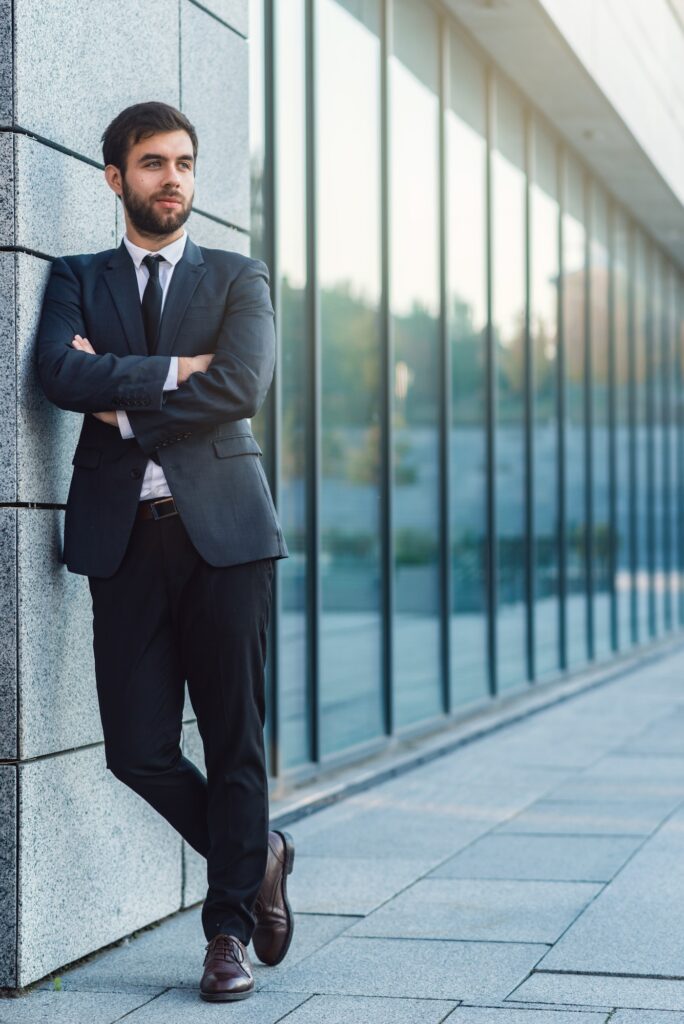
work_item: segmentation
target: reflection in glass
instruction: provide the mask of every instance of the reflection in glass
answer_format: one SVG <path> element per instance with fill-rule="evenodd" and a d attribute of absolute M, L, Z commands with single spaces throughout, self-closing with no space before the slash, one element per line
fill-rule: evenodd
<path fill-rule="evenodd" d="M 249 252 L 253 257 L 263 259 L 269 264 L 269 255 L 266 251 L 265 229 L 263 213 L 263 197 L 265 157 L 264 64 L 264 43 L 263 0 L 250 0 L 248 13 L 249 19 L 249 77 L 251 102 L 249 112 L 250 190 L 250 229 Z M 264 452 L 265 468 L 270 469 L 272 453 L 269 449 L 268 442 L 273 413 L 273 390 L 272 388 L 258 413 L 252 418 L 251 427 Z M 275 769 L 271 763 L 273 724 L 270 710 L 273 706 L 269 696 L 264 731 L 264 740 L 267 759 L 267 770 L 271 772 Z M 267 675 L 268 685 L 273 679 L 273 674 L 268 670 Z M 283 559 L 279 561 L 276 571 L 280 573 Z M 273 617 L 277 627 L 277 617 Z"/>
<path fill-rule="evenodd" d="M 305 246 L 306 216 L 304 12 L 304 0 L 291 0 L 287 5 L 275 4 L 275 82 L 277 157 L 277 264 L 279 271 L 279 329 L 281 389 L 281 476 L 279 512 L 290 555 L 279 563 L 280 587 L 279 727 L 283 767 L 289 767 L 311 759 L 308 724 L 306 595 L 308 567 L 306 548 L 306 407 L 309 383 L 306 324 L 306 296 L 307 276 Z"/>
<path fill-rule="evenodd" d="M 446 117 L 447 169 L 447 207 L 448 327 L 452 366 L 451 395 L 452 400 L 450 494 L 450 550 L 452 565 L 451 622 L 451 671 L 453 704 L 465 703 L 487 694 L 486 495 L 486 318 L 486 83 L 483 65 L 455 32 L 450 37 L 451 84 Z"/>
<path fill-rule="evenodd" d="M 566 487 L 566 613 L 567 665 L 573 668 L 587 659 L 587 589 L 585 543 L 586 530 L 585 395 L 586 341 L 585 335 L 586 233 L 584 223 L 584 184 L 582 170 L 568 154 L 565 160 L 565 181 L 562 259 L 565 414 L 565 438 L 564 451 Z"/>
<path fill-rule="evenodd" d="M 632 645 L 631 617 L 633 584 L 631 566 L 631 553 L 633 522 L 631 503 L 631 487 L 630 450 L 632 439 L 630 420 L 630 390 L 631 362 L 629 350 L 629 226 L 621 211 L 616 210 L 614 215 L 613 254 L 614 290 L 613 325 L 615 344 L 615 390 L 614 397 L 615 421 L 616 529 L 616 571 L 615 586 L 617 606 L 618 645 L 623 651 Z"/>
<path fill-rule="evenodd" d="M 558 671 L 560 652 L 559 627 L 558 500 L 557 361 L 558 350 L 559 206 L 557 192 L 557 162 L 555 142 L 539 124 L 534 125 L 533 168 L 530 196 L 530 325 L 532 372 L 534 515 L 533 560 L 535 607 L 535 671 L 537 679 Z"/>
<path fill-rule="evenodd" d="M 381 343 L 379 320 L 381 265 L 380 224 L 380 69 L 379 8 L 377 0 L 318 0 L 316 10 L 317 82 L 317 236 L 320 297 L 321 377 L 320 585 L 321 589 L 320 677 L 322 748 L 325 755 L 376 736 L 382 732 L 380 540 L 380 393 Z"/>
<path fill-rule="evenodd" d="M 495 372 L 495 460 L 497 575 L 497 675 L 499 690 L 520 685 L 526 677 L 525 471 L 524 442 L 525 392 L 525 199 L 524 123 L 522 107 L 506 86 L 497 81 L 496 97 L 495 146 L 492 156 L 492 307 Z"/>
<path fill-rule="evenodd" d="M 634 327 L 635 359 L 635 424 L 636 430 L 635 445 L 636 467 L 636 556 L 637 620 L 639 642 L 643 643 L 648 639 L 650 630 L 649 619 L 650 583 L 649 560 L 649 492 L 648 425 L 647 293 L 647 261 L 646 242 L 641 232 L 636 230 L 635 235 Z"/>
<path fill-rule="evenodd" d="M 679 526 L 681 504 L 681 485 L 682 477 L 679 459 L 679 439 L 678 420 L 681 398 L 681 380 L 679 370 L 677 348 L 677 319 L 676 312 L 677 290 L 677 274 L 672 266 L 667 266 L 664 294 L 665 344 L 667 356 L 666 378 L 667 382 L 668 424 L 668 507 L 665 512 L 668 517 L 669 549 L 669 571 L 668 588 L 670 615 L 668 628 L 677 629 L 679 624 L 679 600 L 681 581 L 680 568 L 682 556 L 681 538 Z"/>
<path fill-rule="evenodd" d="M 390 300 L 395 354 L 393 408 L 394 592 L 394 687 L 397 722 L 401 725 L 435 714 L 440 710 L 439 557 L 438 417 L 439 401 L 438 316 L 439 312 L 438 215 L 438 44 L 436 16 L 431 8 L 406 0 L 394 3 L 394 51 L 390 59 L 390 167 L 391 185 Z"/>
<path fill-rule="evenodd" d="M 610 514 L 609 476 L 610 472 L 609 403 L 609 288 L 608 211 L 604 194 L 594 182 L 591 188 L 590 292 L 591 411 L 592 431 L 592 562 L 594 657 L 599 660 L 611 654 L 611 548 L 613 542 Z"/>
<path fill-rule="evenodd" d="M 677 573 L 676 586 L 678 601 L 678 625 L 684 625 L 684 451 L 684 283 L 680 271 L 672 267 L 673 282 L 672 313 L 675 353 L 675 378 L 676 382 L 675 409 L 675 417 L 677 425 L 677 486 L 673 489 L 676 496 L 677 536 Z"/>
<path fill-rule="evenodd" d="M 665 478 L 664 465 L 666 420 L 664 416 L 663 387 L 663 351 L 662 282 L 660 256 L 654 248 L 651 253 L 650 300 L 650 336 L 649 340 L 651 404 L 652 411 L 651 426 L 653 545 L 653 584 L 652 595 L 654 628 L 656 636 L 663 633 L 665 621 L 665 539 L 666 525 L 664 515 L 664 494 Z"/>

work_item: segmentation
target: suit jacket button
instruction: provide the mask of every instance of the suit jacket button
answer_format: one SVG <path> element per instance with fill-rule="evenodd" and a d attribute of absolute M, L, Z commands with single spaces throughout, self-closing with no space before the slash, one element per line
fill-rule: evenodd
<path fill-rule="evenodd" d="M 130 471 L 130 476 L 135 479 L 139 479 L 142 475 L 142 471 L 138 468 L 135 468 Z"/>

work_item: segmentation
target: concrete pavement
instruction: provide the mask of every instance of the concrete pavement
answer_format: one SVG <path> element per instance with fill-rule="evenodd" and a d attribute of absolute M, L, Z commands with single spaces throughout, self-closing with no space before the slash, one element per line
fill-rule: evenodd
<path fill-rule="evenodd" d="M 670 655 L 511 724 L 417 768 L 347 798 L 288 826 L 298 850 L 288 892 L 296 914 L 296 932 L 287 958 L 273 969 L 259 963 L 250 948 L 258 990 L 244 1002 L 217 1005 L 200 1002 L 197 992 L 204 952 L 199 907 L 184 911 L 60 974 L 61 990 L 48 978 L 17 998 L 0 1000 L 0 1024 L 158 1024 L 190 1023 L 223 1017 L 242 1022 L 309 1024 L 539 1024 L 684 1024 L 684 652 Z"/>

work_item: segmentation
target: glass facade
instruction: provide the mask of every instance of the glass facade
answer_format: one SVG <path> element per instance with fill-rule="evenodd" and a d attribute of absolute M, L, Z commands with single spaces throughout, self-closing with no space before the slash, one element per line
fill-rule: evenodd
<path fill-rule="evenodd" d="M 407 0 L 250 0 L 252 251 L 270 265 L 278 343 L 276 374 L 267 400 L 254 421 L 291 556 L 277 563 L 269 656 L 268 749 L 272 776 L 299 778 L 460 716 L 467 709 L 649 642 L 684 626 L 684 457 L 682 276 L 663 251 L 539 114 L 437 4 Z"/>

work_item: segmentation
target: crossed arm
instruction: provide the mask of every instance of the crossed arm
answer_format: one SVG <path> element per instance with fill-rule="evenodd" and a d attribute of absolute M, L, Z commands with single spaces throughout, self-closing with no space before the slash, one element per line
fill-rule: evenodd
<path fill-rule="evenodd" d="M 171 366 L 163 386 L 163 390 L 173 390 L 186 380 L 193 372 L 203 372 L 207 369 L 213 358 L 213 353 L 189 357 L 171 356 Z M 134 436 L 130 428 L 127 415 L 120 410 L 91 413 L 97 418 L 113 426 L 118 426 L 124 433 L 124 428 L 128 428 L 128 432 L 123 436 L 130 437 Z M 97 354 L 88 339 L 76 334 L 72 341 L 72 348 L 93 355 Z"/>
<path fill-rule="evenodd" d="M 226 311 L 214 352 L 207 356 L 179 357 L 179 388 L 163 391 L 171 363 L 171 356 L 98 354 L 87 340 L 82 312 L 80 283 L 67 262 L 61 258 L 54 261 L 44 300 L 38 334 L 38 373 L 46 396 L 61 408 L 82 413 L 91 413 L 116 426 L 116 409 L 124 395 L 129 421 L 140 447 L 148 455 L 161 446 L 175 442 L 185 434 L 222 422 L 254 416 L 260 407 L 270 386 L 275 363 L 274 315 L 270 298 L 268 269 L 264 261 L 249 258 L 230 286 Z"/>

